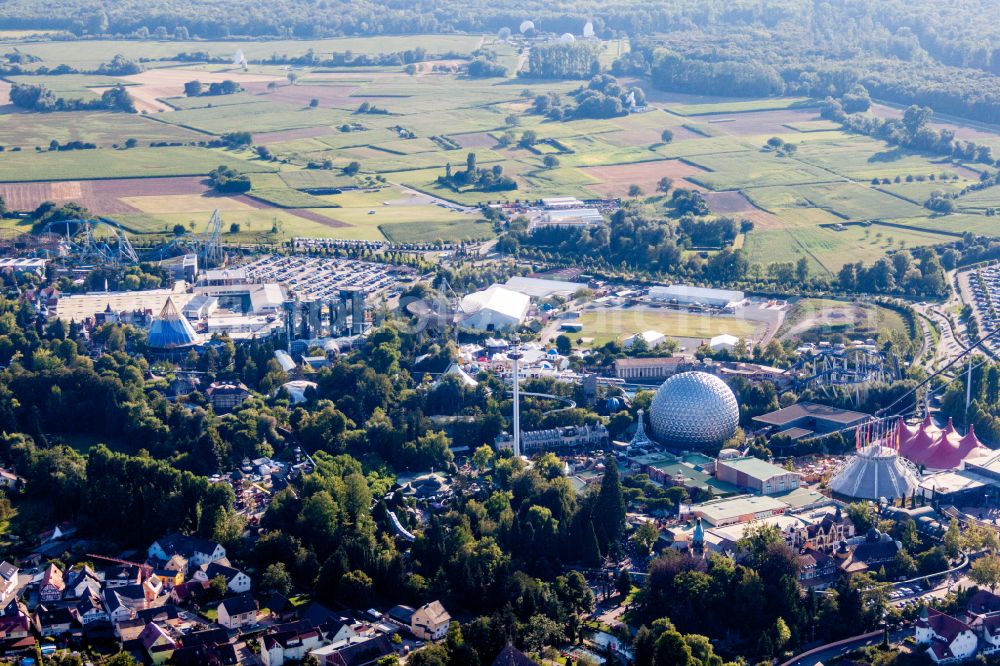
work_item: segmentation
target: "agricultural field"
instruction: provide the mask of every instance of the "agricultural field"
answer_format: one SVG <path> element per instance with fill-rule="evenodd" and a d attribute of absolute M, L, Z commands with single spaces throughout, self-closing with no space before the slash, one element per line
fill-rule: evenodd
<path fill-rule="evenodd" d="M 165 234 L 176 224 L 202 223 L 215 207 L 223 211 L 233 239 L 286 238 L 297 235 L 408 242 L 492 237 L 492 225 L 466 209 L 483 203 L 554 196 L 625 197 L 633 184 L 644 192 L 636 202 L 652 215 L 665 210 L 655 186 L 665 176 L 677 186 L 701 190 L 712 213 L 754 223 L 737 241 L 755 265 L 806 258 L 815 273 L 833 273 L 846 261 L 873 261 L 890 250 L 949 241 L 964 230 L 1000 236 L 997 220 L 984 214 L 1000 204 L 996 187 L 960 197 L 955 215 L 936 215 L 922 206 L 933 191 L 955 192 L 979 180 L 979 167 L 888 146 L 882 141 L 846 133 L 819 115 L 818 100 L 799 98 L 718 98 L 654 90 L 647 82 L 623 78 L 624 85 L 640 85 L 647 92 L 648 109 L 617 118 L 553 120 L 530 112 L 535 95 L 554 93 L 567 98 L 582 82 L 538 80 L 515 76 L 518 53 L 489 36 L 461 35 L 259 41 L 11 41 L 0 44 L 39 57 L 38 66 L 68 65 L 89 72 L 118 55 L 142 61 L 145 71 L 129 76 L 27 74 L 10 80 L 45 84 L 62 97 L 90 97 L 117 83 L 125 84 L 141 113 L 78 112 L 28 113 L 0 105 L 0 191 L 14 210 L 30 210 L 43 200 L 80 202 L 98 214 L 112 215 L 140 234 Z M 464 60 L 420 63 L 411 75 L 400 65 L 330 68 L 289 66 L 267 60 L 271 57 L 329 53 L 382 54 L 422 47 L 432 54 L 468 54 L 485 44 L 510 68 L 507 77 L 477 79 L 434 70 L 434 64 L 461 65 Z M 475 152 L 479 167 L 500 167 L 519 188 L 500 192 L 444 187 L 436 182 L 447 166 L 463 170 L 468 152 Z M 251 176 L 252 189 L 243 196 L 216 197 L 202 177 L 221 164 Z M 184 83 L 196 79 L 204 83 L 234 80 L 244 89 L 235 95 L 184 97 Z M 197 147 L 231 132 L 250 132 L 263 153 Z M 1000 129 L 934 120 L 965 137 L 1000 144 Z M 99 150 L 49 152 L 51 140 L 97 143 Z M 226 62 L 178 62 L 180 52 L 204 51 Z M 602 62 L 629 48 L 627 40 L 603 43 Z M 784 155 L 764 147 L 771 136 L 797 147 Z M 238 48 L 251 60 L 245 70 L 229 63 Z M 517 145 L 527 130 L 537 135 L 534 146 Z M 872 113 L 891 116 L 900 110 L 876 105 Z M 130 137 L 139 143 L 134 149 L 115 150 Z M 6 99 L 9 82 L 0 80 L 0 101 Z M 353 161 L 361 165 L 358 173 L 344 171 Z M 671 141 L 661 141 L 664 128 L 674 133 Z M 151 143 L 182 144 L 153 149 Z M 547 155 L 559 163 L 545 166 Z"/>
<path fill-rule="evenodd" d="M 163 124 L 145 116 L 97 111 L 82 111 L 78 112 L 30 113 L 0 113 L 0 142 L 9 152 L 12 147 L 19 147 L 25 150 L 33 150 L 36 146 L 46 148 L 53 139 L 63 143 L 79 140 L 105 147 L 124 144 L 127 139 L 134 138 L 142 145 L 160 141 L 187 143 L 201 141 L 211 138 L 205 134 L 184 128 Z M 3 178 L 4 165 L 0 163 L 0 178 Z"/>
<path fill-rule="evenodd" d="M 14 47 L 41 60 L 37 65 L 71 64 L 79 69 L 92 69 L 120 54 L 135 61 L 141 58 L 168 61 L 179 53 L 205 51 L 211 56 L 229 59 L 237 49 L 242 50 L 248 60 L 267 59 L 274 53 L 292 57 L 304 55 L 311 50 L 318 53 L 343 52 L 350 51 L 357 54 L 374 55 L 408 50 L 421 47 L 432 53 L 458 52 L 467 54 L 478 47 L 483 38 L 472 35 L 407 35 L 399 36 L 357 37 L 315 40 L 244 41 L 159 41 L 109 40 L 0 43 L 0 48 L 6 51 Z"/>
<path fill-rule="evenodd" d="M 686 104 L 680 103 L 666 105 L 669 111 L 676 114 L 686 116 L 739 113 L 760 111 L 793 109 L 803 107 L 815 106 L 815 102 L 806 98 L 767 98 L 743 100 Z"/>
<path fill-rule="evenodd" d="M 594 346 L 600 346 L 610 341 L 621 340 L 630 335 L 649 330 L 659 331 L 669 337 L 689 339 L 706 339 L 725 333 L 750 339 L 761 330 L 762 324 L 732 316 L 721 316 L 698 314 L 663 308 L 630 307 L 624 308 L 585 310 L 577 321 L 583 326 L 580 336 L 593 339 Z"/>
<path fill-rule="evenodd" d="M 151 148 L 78 150 L 63 152 L 45 152 L 26 151 L 5 153 L 0 163 L 0 182 L 71 180 L 114 178 L 136 178 L 191 175 L 204 175 L 222 164 L 244 172 L 276 171 L 277 167 L 259 160 L 250 160 L 228 151 L 192 147 Z"/>

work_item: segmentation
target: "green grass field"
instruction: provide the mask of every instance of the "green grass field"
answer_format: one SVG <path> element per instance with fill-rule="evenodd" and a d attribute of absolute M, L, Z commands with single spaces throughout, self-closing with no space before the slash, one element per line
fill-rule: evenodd
<path fill-rule="evenodd" d="M 808 98 L 770 98 L 723 102 L 692 104 L 667 104 L 668 111 L 683 116 L 692 116 L 714 114 L 721 114 L 801 108 L 806 108 L 817 105 L 815 101 Z"/>
<path fill-rule="evenodd" d="M 73 112 L 0 114 L 0 145 L 6 146 L 8 151 L 14 146 L 32 150 L 36 146 L 47 148 L 51 140 L 55 139 L 62 143 L 77 140 L 88 142 L 107 147 L 117 144 L 122 144 L 129 138 L 134 138 L 142 145 L 147 145 L 152 141 L 181 142 L 185 143 L 205 140 L 211 138 L 202 133 L 158 122 L 145 116 L 106 112 Z"/>
<path fill-rule="evenodd" d="M 910 201 L 877 190 L 865 185 L 841 181 L 771 187 L 755 187 L 746 189 L 747 196 L 757 205 L 768 210 L 781 208 L 804 207 L 821 208 L 844 220 L 857 220 L 920 216 L 930 212 Z"/>
<path fill-rule="evenodd" d="M 271 188 L 253 189 L 248 193 L 251 197 L 282 208 L 313 208 L 336 207 L 333 203 L 292 188 Z"/>
<path fill-rule="evenodd" d="M 64 180 L 203 175 L 222 164 L 243 172 L 275 171 L 276 167 L 266 162 L 243 159 L 227 151 L 193 147 L 165 147 L 161 148 L 137 148 L 126 150 L 101 149 L 60 152 L 47 152 L 24 151 L 4 154 L 0 161 L 0 182 L 15 182 L 49 180 Z"/>
<path fill-rule="evenodd" d="M 193 109 L 166 113 L 157 114 L 156 118 L 163 122 L 215 134 L 222 134 L 237 129 L 257 133 L 342 124 L 348 120 L 349 112 L 334 109 L 306 108 L 296 105 L 250 99 L 244 103 Z"/>
<path fill-rule="evenodd" d="M 725 190 L 777 185 L 791 185 L 828 182 L 838 177 L 828 172 L 793 159 L 755 151 L 747 151 L 738 153 L 706 154 L 688 157 L 689 161 L 711 172 L 690 177 L 693 181 L 710 189 Z"/>
<path fill-rule="evenodd" d="M 673 310 L 637 307 L 627 308 L 589 310 L 583 312 L 578 320 L 583 329 L 579 336 L 586 338 L 593 338 L 595 347 L 614 340 L 621 340 L 628 336 L 648 330 L 654 330 L 671 337 L 696 338 L 708 338 L 725 333 L 750 339 L 758 330 L 760 326 L 754 322 L 730 316 L 715 316 L 695 314 Z"/>
<path fill-rule="evenodd" d="M 765 265 L 772 263 L 789 262 L 794 263 L 805 256 L 812 270 L 833 275 L 846 263 L 861 261 L 870 263 L 885 255 L 888 251 L 947 242 L 954 238 L 916 228 L 906 229 L 876 225 L 865 227 L 851 225 L 840 231 L 824 227 L 799 226 L 785 229 L 752 230 L 747 236 L 744 246 L 750 262 Z"/>
<path fill-rule="evenodd" d="M 36 85 L 42 85 L 51 90 L 59 97 L 70 99 L 81 99 L 88 100 L 98 98 L 99 94 L 94 92 L 91 88 L 104 87 L 110 87 L 124 82 L 119 79 L 108 76 L 76 74 L 54 75 L 34 75 L 10 76 L 6 78 L 13 83 Z"/>
<path fill-rule="evenodd" d="M 897 333 L 910 338 L 910 332 L 906 322 L 899 312 L 876 304 L 816 298 L 803 298 L 795 301 L 788 312 L 777 335 L 778 339 L 823 339 L 831 333 L 840 333 L 851 339 L 877 338 L 881 335 Z"/>

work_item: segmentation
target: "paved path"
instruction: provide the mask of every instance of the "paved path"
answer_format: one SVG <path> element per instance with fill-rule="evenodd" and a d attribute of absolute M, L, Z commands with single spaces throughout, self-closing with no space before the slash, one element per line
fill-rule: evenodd
<path fill-rule="evenodd" d="M 841 640 L 835 642 L 819 646 L 796 656 L 779 666 L 814 666 L 820 663 L 826 663 L 832 659 L 862 647 L 874 645 L 881 643 L 883 633 L 881 629 Z M 890 634 L 890 642 L 895 643 L 903 639 L 908 632 L 904 629 Z"/>

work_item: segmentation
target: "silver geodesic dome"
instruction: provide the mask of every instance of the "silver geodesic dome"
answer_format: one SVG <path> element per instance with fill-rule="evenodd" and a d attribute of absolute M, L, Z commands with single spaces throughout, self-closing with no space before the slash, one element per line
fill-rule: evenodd
<path fill-rule="evenodd" d="M 732 436 L 739 424 L 739 407 L 733 391 L 718 377 L 702 372 L 694 371 L 680 373 L 669 378 L 659 387 L 652 401 L 650 411 L 650 421 L 655 438 L 665 444 L 694 448 L 703 447 L 720 443 Z"/>

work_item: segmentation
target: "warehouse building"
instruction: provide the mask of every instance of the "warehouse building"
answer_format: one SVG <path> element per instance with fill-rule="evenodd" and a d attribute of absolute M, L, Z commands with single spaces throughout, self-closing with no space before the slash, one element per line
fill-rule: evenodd
<path fill-rule="evenodd" d="M 796 439 L 809 436 L 853 428 L 871 418 L 869 414 L 808 402 L 801 402 L 779 410 L 754 417 L 753 422 L 760 428 L 769 428 L 772 434 L 779 433 Z"/>
<path fill-rule="evenodd" d="M 649 289 L 648 296 L 651 300 L 674 302 L 681 304 L 698 304 L 721 308 L 734 307 L 745 300 L 745 295 L 743 291 L 718 289 L 697 287 L 688 285 L 675 284 L 668 286 L 654 286 Z"/>
<path fill-rule="evenodd" d="M 116 313 L 125 312 L 146 312 L 154 314 L 161 313 L 169 298 L 176 308 L 183 309 L 195 295 L 186 292 L 186 285 L 179 281 L 170 289 L 156 289 L 139 291 L 101 292 L 90 292 L 82 294 L 60 295 L 55 307 L 56 316 L 65 321 L 83 322 L 99 313 L 108 311 Z"/>
<path fill-rule="evenodd" d="M 613 365 L 615 376 L 620 379 L 631 380 L 657 380 L 666 378 L 678 372 L 682 365 L 690 360 L 680 356 L 672 357 L 644 358 L 627 358 L 615 359 Z"/>
<path fill-rule="evenodd" d="M 801 475 L 765 461 L 752 457 L 739 457 L 727 459 L 720 458 L 716 464 L 716 475 L 719 480 L 731 483 L 741 488 L 754 491 L 766 495 L 781 493 L 798 488 L 801 483 Z"/>

